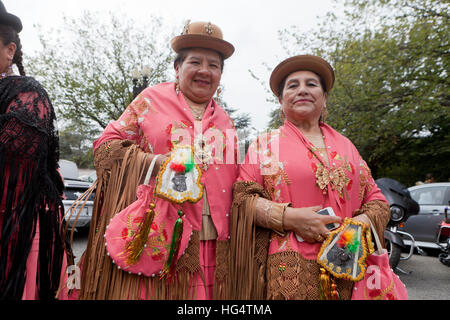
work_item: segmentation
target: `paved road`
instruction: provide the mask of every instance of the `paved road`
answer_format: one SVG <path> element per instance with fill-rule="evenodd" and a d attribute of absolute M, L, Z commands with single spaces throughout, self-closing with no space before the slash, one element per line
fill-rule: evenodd
<path fill-rule="evenodd" d="M 450 268 L 442 264 L 435 255 L 423 256 L 415 254 L 408 260 L 400 261 L 399 267 L 409 274 L 404 274 L 398 271 L 396 272 L 407 288 L 410 300 L 450 300 Z M 73 249 L 77 262 L 86 248 L 88 236 L 87 232 L 74 234 L 74 240 Z"/>
<path fill-rule="evenodd" d="M 404 274 L 400 272 L 396 272 L 407 288 L 410 300 L 450 300 L 450 267 L 448 267 L 439 262 L 438 257 L 433 255 L 427 256 L 423 256 L 415 254 L 408 260 L 400 261 L 399 267 L 410 274 Z"/>

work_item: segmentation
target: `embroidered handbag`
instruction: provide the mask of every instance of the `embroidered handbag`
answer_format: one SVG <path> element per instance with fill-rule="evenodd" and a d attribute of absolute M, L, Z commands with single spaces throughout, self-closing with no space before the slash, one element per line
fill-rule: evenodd
<path fill-rule="evenodd" d="M 172 227 L 179 216 L 176 213 L 171 215 L 172 210 L 167 210 L 171 204 L 167 201 L 160 199 L 155 202 L 154 193 L 154 188 L 149 185 L 152 172 L 158 155 L 153 158 L 147 173 L 143 184 L 137 187 L 137 200 L 115 215 L 111 220 L 105 232 L 106 247 L 109 255 L 113 262 L 118 268 L 130 273 L 148 276 L 155 276 L 162 273 L 165 264 L 168 259 L 173 231 Z M 189 223 L 185 223 L 182 229 L 182 234 L 180 238 L 179 249 L 174 260 L 178 257 L 183 254 L 188 244 L 192 231 L 192 227 Z"/>
<path fill-rule="evenodd" d="M 363 279 L 355 283 L 352 294 L 352 300 L 408 300 L 408 294 L 405 286 L 399 278 L 390 267 L 388 254 L 386 249 L 382 248 L 378 235 L 371 222 L 372 232 L 376 242 L 377 250 L 366 258 L 366 263 L 367 265 L 365 274 Z"/>

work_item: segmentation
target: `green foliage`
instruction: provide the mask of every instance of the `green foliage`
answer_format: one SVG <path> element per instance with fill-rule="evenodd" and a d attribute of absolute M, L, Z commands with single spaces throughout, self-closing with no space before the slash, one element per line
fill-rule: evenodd
<path fill-rule="evenodd" d="M 318 32 L 301 32 L 295 27 L 280 32 L 280 39 L 289 55 L 311 53 L 322 56 L 334 66 L 336 77 L 335 85 L 328 98 L 327 105 L 329 110 L 328 123 L 351 139 L 371 168 L 374 177 L 388 176 L 409 185 L 418 180 L 423 180 L 427 172 L 433 173 L 437 180 L 446 181 L 450 178 L 450 95 L 449 91 L 450 35 L 449 6 L 441 1 L 425 0 L 402 0 L 382 1 L 350 0 L 345 3 L 345 15 L 339 18 L 332 12 L 328 13 Z M 278 106 L 273 113 L 271 125 L 276 125 L 278 116 Z"/>
<path fill-rule="evenodd" d="M 74 127 L 70 126 L 66 128 L 59 132 L 60 152 L 60 159 L 70 160 L 76 163 L 79 168 L 94 168 L 92 142 L 100 133 L 99 131 L 90 131 L 86 132 Z"/>

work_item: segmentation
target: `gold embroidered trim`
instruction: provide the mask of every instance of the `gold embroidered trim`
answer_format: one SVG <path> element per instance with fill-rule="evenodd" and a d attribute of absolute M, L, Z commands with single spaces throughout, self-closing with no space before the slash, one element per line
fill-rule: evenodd
<path fill-rule="evenodd" d="M 363 279 L 366 269 L 366 265 L 365 261 L 368 255 L 368 248 L 366 236 L 366 231 L 367 227 L 364 223 L 347 218 L 345 218 L 344 223 L 338 228 L 330 233 L 330 234 L 327 238 L 323 243 L 319 252 L 317 256 L 317 262 L 323 267 L 330 273 L 337 278 L 341 278 L 357 282 Z M 339 236 L 339 234 L 345 230 L 349 224 L 360 226 L 362 228 L 361 233 L 361 247 L 363 251 L 361 256 L 358 260 L 357 263 L 361 271 L 355 278 L 345 270 L 343 273 L 344 270 L 334 270 L 333 265 L 326 259 L 321 259 L 322 256 L 325 250 L 334 238 L 334 236 Z"/>

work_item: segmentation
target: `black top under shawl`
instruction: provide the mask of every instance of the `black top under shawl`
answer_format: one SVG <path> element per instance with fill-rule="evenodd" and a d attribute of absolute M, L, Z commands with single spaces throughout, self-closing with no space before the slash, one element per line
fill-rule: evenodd
<path fill-rule="evenodd" d="M 62 202 L 63 182 L 58 170 L 59 150 L 58 136 L 54 125 L 55 114 L 47 94 L 38 82 L 31 77 L 11 76 L 0 80 L 0 233 L 0 299 L 21 299 L 26 279 L 26 264 L 38 222 L 39 228 L 39 251 L 36 281 L 40 299 L 53 299 L 59 286 L 64 249 L 72 256 L 70 246 L 62 237 L 64 209 Z"/>

